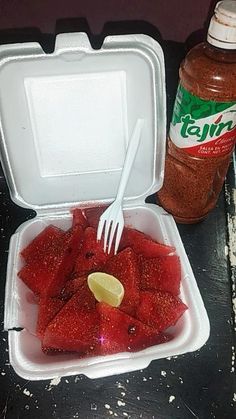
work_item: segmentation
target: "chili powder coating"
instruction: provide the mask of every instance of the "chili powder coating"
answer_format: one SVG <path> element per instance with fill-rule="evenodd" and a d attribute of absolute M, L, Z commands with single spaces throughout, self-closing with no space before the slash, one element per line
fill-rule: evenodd
<path fill-rule="evenodd" d="M 158 193 L 158 199 L 162 207 L 172 214 L 177 222 L 192 223 L 203 220 L 216 204 L 219 195 L 229 166 L 236 138 L 236 30 L 233 31 L 231 44 L 224 42 L 224 31 L 220 33 L 219 40 L 210 38 L 211 32 L 216 39 L 218 27 L 212 26 L 211 22 L 208 34 L 208 42 L 197 45 L 187 55 L 180 67 L 179 74 L 180 78 L 167 145 L 164 184 L 162 188 Z M 215 13 L 219 13 L 219 8 L 228 7 L 236 27 L 236 2 L 225 1 L 222 7 L 222 2 L 217 4 Z"/>

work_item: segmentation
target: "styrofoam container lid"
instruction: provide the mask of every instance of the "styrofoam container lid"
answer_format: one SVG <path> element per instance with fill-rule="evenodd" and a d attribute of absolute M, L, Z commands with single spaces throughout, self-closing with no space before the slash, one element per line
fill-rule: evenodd
<path fill-rule="evenodd" d="M 160 189 L 163 183 L 166 128 L 166 103 L 164 62 L 162 49 L 158 43 L 146 35 L 107 36 L 100 50 L 93 50 L 85 33 L 59 34 L 56 39 L 55 49 L 52 54 L 45 54 L 38 43 L 17 44 L 0 47 L 0 106 L 2 142 L 1 151 L 4 169 L 13 201 L 21 206 L 32 208 L 39 212 L 46 212 L 56 208 L 67 208 L 80 203 L 103 200 L 109 202 L 115 197 L 129 139 L 138 118 L 144 119 L 141 141 L 126 191 L 126 200 L 143 201 L 145 197 Z"/>

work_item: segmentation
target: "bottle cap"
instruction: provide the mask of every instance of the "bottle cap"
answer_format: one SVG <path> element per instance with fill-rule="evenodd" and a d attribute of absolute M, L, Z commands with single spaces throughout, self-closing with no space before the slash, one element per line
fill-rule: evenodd
<path fill-rule="evenodd" d="M 220 48 L 229 49 L 236 49 L 236 0 L 225 0 L 217 3 L 215 9 L 213 17 L 211 19 L 208 31 L 207 40 L 209 43 Z"/>

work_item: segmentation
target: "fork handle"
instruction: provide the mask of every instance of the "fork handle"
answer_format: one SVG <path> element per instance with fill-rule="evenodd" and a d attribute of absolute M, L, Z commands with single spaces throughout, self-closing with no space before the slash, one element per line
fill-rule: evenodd
<path fill-rule="evenodd" d="M 134 160 L 137 152 L 140 141 L 141 135 L 141 131 L 143 126 L 144 120 L 142 119 L 138 119 L 135 125 L 128 147 L 120 180 L 117 194 L 116 199 L 122 201 L 126 187 L 129 177 Z"/>

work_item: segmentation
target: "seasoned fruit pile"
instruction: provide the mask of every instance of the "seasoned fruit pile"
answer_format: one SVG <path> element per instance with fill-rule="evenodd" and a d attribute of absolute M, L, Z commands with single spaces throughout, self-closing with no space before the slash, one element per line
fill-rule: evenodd
<path fill-rule="evenodd" d="M 74 209 L 72 227 L 66 232 L 52 225 L 45 228 L 21 253 L 25 264 L 18 274 L 21 279 L 39 297 L 39 308 L 37 326 L 37 335 L 42 343 L 42 350 L 48 354 L 62 352 L 76 352 L 81 356 L 103 355 L 126 351 L 136 351 L 171 340 L 171 335 L 165 332 L 169 327 L 174 325 L 188 307 L 178 297 L 180 288 L 181 270 L 179 257 L 175 253 L 175 248 L 158 243 L 139 231 L 125 227 L 117 255 L 104 253 L 103 242 L 96 242 L 96 231 L 100 215 L 104 209 L 100 207 L 83 210 Z M 112 274 L 114 285 L 117 278 L 123 291 L 121 304 L 117 307 L 108 304 L 101 299 L 97 300 L 89 288 L 87 279 L 92 272 L 102 272 L 107 279 Z M 102 279 L 100 274 L 95 278 Z"/>

